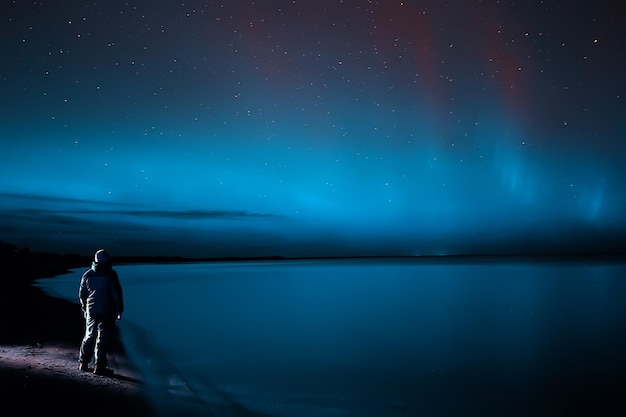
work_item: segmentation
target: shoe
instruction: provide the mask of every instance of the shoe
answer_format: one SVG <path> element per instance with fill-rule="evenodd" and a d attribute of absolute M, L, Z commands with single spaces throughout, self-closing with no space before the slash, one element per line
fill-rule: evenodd
<path fill-rule="evenodd" d="M 109 376 L 113 375 L 114 371 L 110 369 L 105 367 L 96 365 L 94 368 L 93 372 L 95 375 L 104 376 Z"/>
<path fill-rule="evenodd" d="M 81 362 L 79 365 L 79 370 L 82 371 L 90 371 L 89 366 L 88 368 L 88 363 Z"/>

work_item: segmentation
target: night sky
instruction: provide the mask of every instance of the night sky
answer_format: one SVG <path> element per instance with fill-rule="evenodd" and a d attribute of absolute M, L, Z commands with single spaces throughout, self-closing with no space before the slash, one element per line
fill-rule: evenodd
<path fill-rule="evenodd" d="M 623 1 L 551 0 L 304 1 L 78 1 L 2 1 L 0 2 L 0 240 L 35 250 L 88 254 L 103 246 L 113 255 L 220 256 L 275 256 L 425 255 L 626 250 L 626 5 Z"/>

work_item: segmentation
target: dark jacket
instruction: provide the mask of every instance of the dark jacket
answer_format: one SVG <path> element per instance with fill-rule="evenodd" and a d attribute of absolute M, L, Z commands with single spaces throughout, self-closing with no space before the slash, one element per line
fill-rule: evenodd
<path fill-rule="evenodd" d="M 83 275 L 81 279 L 79 291 L 79 299 L 83 312 L 87 312 L 90 314 L 121 314 L 124 310 L 122 290 L 117 273 L 112 268 L 111 264 L 94 263 Z"/>

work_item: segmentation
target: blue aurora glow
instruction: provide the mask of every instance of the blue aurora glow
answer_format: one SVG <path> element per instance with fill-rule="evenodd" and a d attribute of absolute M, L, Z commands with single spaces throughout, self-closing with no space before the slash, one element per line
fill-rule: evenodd
<path fill-rule="evenodd" d="M 102 245 L 117 254 L 205 256 L 315 256 L 596 251 L 624 251 L 626 224 L 625 169 L 625 69 L 623 10 L 602 3 L 563 11 L 556 1 L 505 5 L 427 2 L 336 2 L 324 5 L 295 2 L 158 4 L 147 2 L 78 5 L 64 0 L 53 5 L 7 5 L 1 46 L 5 60 L 1 77 L 0 239 L 35 249 L 87 253 Z"/>

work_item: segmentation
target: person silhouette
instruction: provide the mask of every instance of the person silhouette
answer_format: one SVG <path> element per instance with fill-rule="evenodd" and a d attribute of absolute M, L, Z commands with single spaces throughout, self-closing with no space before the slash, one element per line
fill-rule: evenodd
<path fill-rule="evenodd" d="M 107 252 L 103 249 L 99 249 L 95 254 L 91 267 L 82 275 L 79 290 L 79 300 L 85 321 L 85 332 L 79 349 L 79 370 L 84 371 L 90 371 L 89 364 L 95 355 L 95 362 L 93 373 L 97 375 L 110 375 L 114 372 L 107 367 L 107 354 L 115 329 L 116 320 L 120 320 L 124 310 L 122 289 L 117 272 L 113 268 L 111 260 Z"/>

